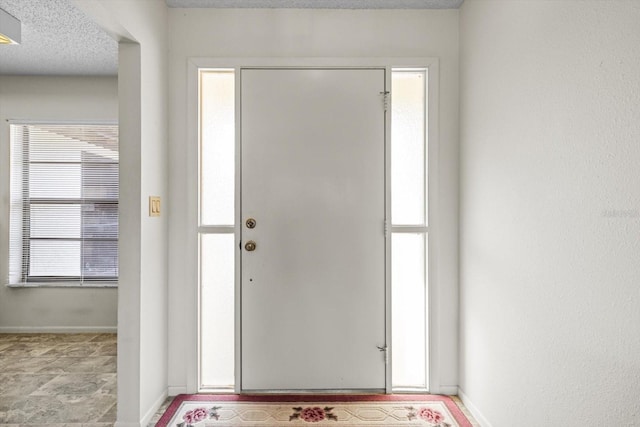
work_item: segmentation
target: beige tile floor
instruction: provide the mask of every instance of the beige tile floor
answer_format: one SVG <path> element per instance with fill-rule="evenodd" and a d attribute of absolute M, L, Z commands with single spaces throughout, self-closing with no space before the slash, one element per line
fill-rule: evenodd
<path fill-rule="evenodd" d="M 51 427 L 112 427 L 116 419 L 116 334 L 0 334 L 0 423 L 2 427 L 44 426 Z"/>

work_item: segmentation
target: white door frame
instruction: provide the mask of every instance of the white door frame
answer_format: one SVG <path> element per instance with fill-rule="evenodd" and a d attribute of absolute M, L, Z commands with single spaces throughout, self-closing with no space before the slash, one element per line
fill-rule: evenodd
<path fill-rule="evenodd" d="M 187 281 L 192 287 L 190 294 L 192 314 L 186 333 L 189 344 L 185 350 L 187 358 L 186 375 L 187 393 L 196 393 L 199 387 L 199 317 L 198 230 L 198 196 L 199 168 L 198 147 L 199 143 L 198 118 L 198 73 L 200 69 L 233 69 L 239 77 L 242 68 L 386 68 L 386 87 L 391 88 L 391 70 L 395 68 L 426 68 L 428 72 L 428 211 L 429 236 L 428 241 L 428 318 L 429 348 L 427 369 L 429 381 L 428 388 L 431 393 L 446 393 L 450 391 L 441 389 L 439 367 L 441 355 L 437 348 L 442 334 L 447 333 L 439 321 L 437 284 L 439 243 L 438 193 L 439 91 L 439 58 L 191 58 L 188 62 L 187 126 L 188 130 L 187 155 L 193 171 L 188 178 L 189 190 L 189 220 L 192 231 L 188 233 L 189 265 L 194 266 Z M 241 393 L 241 387 L 240 268 L 240 256 L 235 256 L 235 393 Z M 236 247 L 240 239 L 240 185 L 241 181 L 240 154 L 240 121 L 236 120 L 236 176 L 235 201 L 236 219 L 234 232 Z M 386 328 L 385 335 L 388 346 L 391 342 L 391 265 L 389 232 L 386 239 L 386 276 L 385 280 L 386 298 Z M 391 126 L 387 125 L 385 131 L 385 217 L 390 219 L 390 148 Z M 386 392 L 391 393 L 391 377 L 392 355 L 390 351 L 386 375 Z M 240 115 L 240 85 L 236 83 L 236 118 Z M 386 114 L 386 123 L 391 124 L 390 109 Z"/>

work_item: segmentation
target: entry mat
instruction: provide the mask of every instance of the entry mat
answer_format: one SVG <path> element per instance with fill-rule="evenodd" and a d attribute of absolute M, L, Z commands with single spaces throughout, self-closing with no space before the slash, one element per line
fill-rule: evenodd
<path fill-rule="evenodd" d="M 326 425 L 363 427 L 388 426 L 472 427 L 471 423 L 450 397 L 437 395 L 219 395 L 200 395 L 177 395 L 156 425 L 160 427 L 207 427 L 211 426 L 238 427 L 271 427 L 307 425 L 320 426 Z"/>

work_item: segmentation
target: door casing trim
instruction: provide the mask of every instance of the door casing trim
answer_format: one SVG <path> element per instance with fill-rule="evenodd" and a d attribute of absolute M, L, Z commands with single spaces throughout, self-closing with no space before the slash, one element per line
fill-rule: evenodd
<path fill-rule="evenodd" d="M 198 166 L 198 74 L 200 69 L 233 69 L 238 77 L 242 69 L 320 68 L 331 69 L 386 69 L 386 87 L 391 88 L 391 71 L 395 68 L 426 68 L 429 74 L 428 85 L 428 196 L 428 218 L 429 228 L 428 251 L 428 284 L 427 288 L 428 302 L 428 392 L 441 393 L 439 367 L 441 358 L 456 356 L 440 354 L 438 343 L 441 339 L 443 325 L 439 322 L 437 280 L 438 276 L 439 230 L 438 163 L 439 155 L 439 59 L 435 57 L 389 57 L 373 58 L 361 57 L 353 58 L 309 57 L 287 58 L 259 57 L 221 57 L 217 58 L 188 58 L 187 127 L 187 154 L 189 161 L 197 160 L 187 180 L 189 184 L 188 203 L 190 230 L 187 237 L 189 265 L 196 266 L 185 281 L 191 285 L 189 294 L 193 310 L 189 321 L 193 326 L 186 330 L 188 345 L 185 350 L 187 359 L 186 376 L 187 392 L 192 393 L 200 392 L 199 375 L 200 317 L 198 267 Z M 235 368 L 235 393 L 247 392 L 241 389 L 240 266 L 240 257 L 235 257 Z M 385 297 L 386 328 L 385 335 L 388 346 L 391 342 L 391 278 L 390 233 L 386 236 Z M 385 133 L 385 216 L 390 219 L 390 111 L 387 111 Z M 240 120 L 236 120 L 236 221 L 234 232 L 237 244 L 240 234 L 240 160 Z M 390 351 L 385 381 L 386 385 L 384 392 L 391 393 L 391 377 L 392 355 Z M 240 113 L 240 85 L 236 83 L 236 118 Z"/>

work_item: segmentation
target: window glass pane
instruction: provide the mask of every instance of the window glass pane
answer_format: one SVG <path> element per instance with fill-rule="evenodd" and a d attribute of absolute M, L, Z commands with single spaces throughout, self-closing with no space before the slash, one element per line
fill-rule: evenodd
<path fill-rule="evenodd" d="M 109 238 L 116 239 L 118 236 L 118 204 L 103 204 L 97 203 L 95 204 L 86 204 L 82 205 L 82 233 L 85 238 Z"/>
<path fill-rule="evenodd" d="M 392 233 L 392 347 L 393 351 L 392 380 L 392 386 L 396 388 L 426 388 L 427 345 L 426 278 L 426 236 L 422 233 Z"/>
<path fill-rule="evenodd" d="M 82 164 L 81 172 L 82 178 L 82 192 L 84 198 L 93 199 L 99 199 L 118 200 L 119 191 L 118 187 L 119 175 L 119 169 L 118 164 L 108 163 L 101 163 L 95 158 L 98 156 L 87 156 L 83 154 L 86 163 Z"/>
<path fill-rule="evenodd" d="M 32 162 L 67 162 L 76 163 L 81 161 L 80 148 L 83 144 L 82 141 L 76 140 L 66 137 L 55 131 L 56 127 L 46 129 L 36 126 L 29 126 L 27 129 L 30 141 L 29 150 L 29 160 Z"/>
<path fill-rule="evenodd" d="M 200 113 L 201 139 L 200 153 L 201 157 L 201 197 L 200 201 L 201 213 L 201 223 L 207 225 L 234 225 L 235 173 L 235 102 L 234 71 L 202 71 L 201 75 L 200 100 L 201 109 Z"/>
<path fill-rule="evenodd" d="M 82 197 L 81 188 L 81 164 L 44 164 L 32 163 L 29 167 L 29 195 L 33 198 L 60 199 L 78 199 Z"/>
<path fill-rule="evenodd" d="M 118 162 L 118 130 L 116 125 L 54 125 L 32 125 L 24 126 L 26 136 L 30 140 L 29 153 L 29 161 L 34 162 L 52 162 L 72 163 L 84 160 L 83 156 L 87 154 L 93 154 L 96 158 L 91 161 Z"/>
<path fill-rule="evenodd" d="M 214 388 L 233 387 L 234 381 L 234 270 L 234 234 L 203 234 L 201 240 L 201 385 L 206 388 Z"/>
<path fill-rule="evenodd" d="M 426 71 L 394 71 L 392 73 L 392 124 L 391 147 L 391 171 L 392 225 L 419 225 L 426 224 L 426 190 L 425 186 L 426 142 Z"/>
<path fill-rule="evenodd" d="M 30 206 L 30 234 L 31 238 L 81 238 L 81 210 L 80 205 L 57 205 L 51 204 L 39 205 L 34 204 Z"/>
<path fill-rule="evenodd" d="M 30 245 L 30 270 L 29 272 L 30 276 L 64 276 L 79 277 L 80 273 L 81 241 L 37 240 L 31 240 Z"/>
<path fill-rule="evenodd" d="M 117 241 L 84 240 L 82 246 L 82 275 L 87 278 L 108 277 L 118 277 L 118 245 Z"/>

